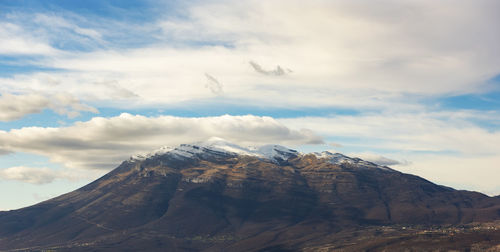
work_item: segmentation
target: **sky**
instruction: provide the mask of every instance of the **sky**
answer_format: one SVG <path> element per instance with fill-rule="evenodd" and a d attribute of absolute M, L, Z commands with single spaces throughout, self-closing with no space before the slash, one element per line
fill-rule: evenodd
<path fill-rule="evenodd" d="M 458 0 L 294 1 L 211 0 L 205 1 L 127 1 L 1 0 L 0 9 L 0 211 L 21 208 L 79 188 L 111 170 L 134 154 L 143 153 L 165 146 L 202 141 L 214 136 L 242 145 L 280 144 L 304 152 L 329 150 L 364 159 L 425 178 L 436 183 L 464 190 L 475 190 L 490 195 L 500 195 L 500 29 L 500 2 L 483 0 L 467 1 Z"/>

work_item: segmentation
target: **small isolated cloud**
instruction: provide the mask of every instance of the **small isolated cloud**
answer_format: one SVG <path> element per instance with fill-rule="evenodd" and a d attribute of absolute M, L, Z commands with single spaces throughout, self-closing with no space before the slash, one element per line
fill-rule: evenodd
<path fill-rule="evenodd" d="M 73 179 L 75 178 L 66 172 L 62 172 L 47 168 L 39 168 L 20 166 L 12 167 L 0 170 L 0 179 L 7 180 L 12 180 L 24 182 L 34 184 L 45 184 L 53 182 L 56 179 Z"/>
<path fill-rule="evenodd" d="M 255 62 L 251 61 L 248 63 L 252 66 L 255 71 L 261 74 L 271 76 L 282 76 L 288 73 L 292 72 L 292 70 L 288 69 L 284 70 L 281 66 L 277 65 L 275 70 L 265 70 L 258 64 Z"/>
<path fill-rule="evenodd" d="M 12 153 L 12 152 L 7 150 L 1 149 L 0 150 L 0 156 L 3 155 L 7 155 Z"/>
<path fill-rule="evenodd" d="M 406 165 L 410 163 L 407 161 L 399 161 L 389 158 L 377 154 L 369 153 L 362 153 L 353 155 L 367 161 L 380 165 L 384 166 L 401 165 Z"/>
<path fill-rule="evenodd" d="M 110 80 L 112 81 L 108 81 L 96 82 L 94 83 L 95 85 L 104 87 L 104 88 L 108 89 L 111 96 L 110 98 L 123 99 L 140 97 L 137 94 L 127 89 L 120 86 L 118 81 L 116 80 Z"/>
<path fill-rule="evenodd" d="M 270 117 L 251 116 L 232 116 L 228 115 L 212 117 L 190 118 L 169 116 L 149 117 L 124 113 L 119 116 L 108 118 L 97 117 L 85 122 L 78 122 L 71 126 L 55 128 L 30 127 L 5 131 L 0 131 L 0 149 L 31 153 L 49 157 L 52 162 L 60 163 L 69 168 L 96 169 L 110 169 L 115 167 L 122 161 L 134 154 L 150 151 L 164 145 L 173 146 L 205 140 L 213 136 L 220 137 L 232 142 L 246 146 L 267 144 L 272 143 L 287 145 L 312 144 L 323 144 L 323 139 L 309 130 L 289 128 Z"/>
<path fill-rule="evenodd" d="M 51 102 L 48 107 L 57 113 L 61 115 L 65 115 L 70 118 L 73 118 L 79 116 L 81 112 L 87 112 L 98 113 L 99 111 L 95 108 L 82 103 L 79 100 L 72 96 L 67 94 L 56 94 L 51 97 Z"/>
<path fill-rule="evenodd" d="M 328 145 L 335 148 L 339 148 L 343 147 L 343 145 L 338 143 L 333 142 L 329 142 Z"/>
<path fill-rule="evenodd" d="M 40 113 L 44 109 L 50 106 L 50 100 L 43 96 L 34 94 L 22 95 L 3 94 L 0 98 L 0 121 L 10 121 L 19 119 L 23 117 L 28 114 Z"/>
<path fill-rule="evenodd" d="M 205 72 L 205 76 L 207 80 L 205 87 L 209 89 L 213 94 L 217 95 L 221 95 L 224 93 L 223 90 L 223 85 L 214 77 L 206 73 Z"/>
<path fill-rule="evenodd" d="M 22 94 L 18 95 L 8 94 L 4 94 L 0 96 L 0 121 L 11 121 L 19 119 L 29 114 L 41 113 L 44 109 L 50 109 L 61 115 L 65 115 L 71 118 L 78 116 L 83 111 L 98 113 L 98 110 L 90 106 L 83 104 L 77 99 L 71 95 L 59 93 L 61 94 L 50 95 L 32 94 Z"/>

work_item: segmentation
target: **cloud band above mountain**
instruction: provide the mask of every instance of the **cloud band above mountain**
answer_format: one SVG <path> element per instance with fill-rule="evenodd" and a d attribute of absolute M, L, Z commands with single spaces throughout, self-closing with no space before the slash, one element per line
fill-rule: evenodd
<path fill-rule="evenodd" d="M 123 113 L 119 116 L 108 118 L 97 117 L 85 122 L 78 122 L 71 126 L 58 128 L 29 127 L 7 131 L 0 131 L 0 148 L 5 151 L 33 153 L 49 157 L 53 162 L 61 163 L 70 168 L 97 169 L 112 169 L 119 163 L 133 154 L 152 150 L 164 145 L 175 145 L 203 140 L 215 136 L 243 145 L 257 145 L 271 143 L 277 143 L 286 145 L 313 144 L 323 143 L 323 139 L 311 131 L 304 129 L 298 130 L 289 128 L 270 117 L 248 116 L 231 116 L 227 115 L 214 117 L 190 118 L 168 116 L 148 117 Z"/>

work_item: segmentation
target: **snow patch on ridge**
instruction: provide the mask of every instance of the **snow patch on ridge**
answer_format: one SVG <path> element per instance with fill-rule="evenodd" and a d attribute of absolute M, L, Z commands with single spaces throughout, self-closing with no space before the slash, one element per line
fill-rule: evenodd
<path fill-rule="evenodd" d="M 265 145 L 258 147 L 244 147 L 240 146 L 218 137 L 213 137 L 205 141 L 189 144 L 182 144 L 177 147 L 163 147 L 150 153 L 132 156 L 129 160 L 134 161 L 136 160 L 141 161 L 156 156 L 164 155 L 168 154 L 180 159 L 186 159 L 199 157 L 203 155 L 241 155 L 252 156 L 273 161 L 274 162 L 280 162 L 288 160 L 290 158 L 305 155 L 297 151 L 278 145 Z M 320 153 L 318 152 L 311 153 L 320 159 L 327 159 L 330 163 L 339 165 L 344 164 L 350 164 L 362 168 L 376 168 L 386 170 L 393 170 L 385 166 L 383 166 L 357 158 L 352 158 L 339 153 L 332 153 L 328 151 L 324 151 Z"/>
<path fill-rule="evenodd" d="M 149 153 L 142 154 L 138 154 L 131 156 L 130 160 L 144 160 L 148 158 L 150 158 L 157 155 L 163 155 L 175 149 L 172 147 L 164 146 L 160 148 Z"/>
<path fill-rule="evenodd" d="M 265 157 L 276 159 L 286 160 L 291 157 L 298 156 L 300 153 L 295 150 L 289 149 L 285 147 L 278 145 L 265 145 L 256 149 L 256 152 L 260 154 Z"/>
<path fill-rule="evenodd" d="M 330 163 L 339 165 L 342 164 L 350 164 L 355 165 L 362 168 L 376 168 L 386 170 L 393 170 L 385 166 L 377 165 L 377 164 L 357 158 L 352 158 L 344 155 L 340 153 L 332 153 L 328 151 L 324 151 L 320 153 L 316 152 L 312 153 L 314 155 L 318 158 L 323 158 L 328 159 Z"/>
<path fill-rule="evenodd" d="M 177 147 L 163 147 L 150 153 L 132 156 L 130 160 L 137 160 L 141 161 L 155 156 L 169 154 L 174 155 L 180 158 L 192 158 L 205 153 L 212 153 L 234 155 L 247 155 L 275 161 L 282 161 L 295 156 L 298 156 L 300 153 L 294 150 L 278 145 L 266 145 L 258 147 L 248 147 L 246 148 L 227 141 L 221 138 L 213 137 L 205 141 L 192 144 L 182 144 Z"/>

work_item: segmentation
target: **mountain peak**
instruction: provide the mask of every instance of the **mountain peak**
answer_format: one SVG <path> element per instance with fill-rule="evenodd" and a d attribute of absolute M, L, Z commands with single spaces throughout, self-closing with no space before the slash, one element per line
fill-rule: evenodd
<path fill-rule="evenodd" d="M 419 177 L 399 172 L 393 172 L 389 168 L 338 153 L 327 152 L 304 154 L 279 145 L 269 145 L 245 148 L 222 139 L 212 138 L 206 141 L 174 147 L 165 147 L 122 164 L 109 173 L 80 189 L 27 208 L 0 213 L 0 251 L 60 250 L 93 251 L 107 249 L 115 251 L 127 250 L 148 251 L 278 251 L 291 250 L 318 251 L 334 247 L 354 251 L 383 248 L 377 244 L 392 244 L 410 241 L 420 245 L 425 238 L 429 244 L 436 244 L 436 235 L 463 230 L 458 239 L 482 242 L 487 237 L 495 242 L 500 240 L 500 232 L 485 225 L 483 237 L 478 235 L 476 226 L 472 226 L 473 233 L 465 230 L 463 224 L 494 221 L 500 219 L 500 199 L 473 192 L 461 191 L 438 185 Z M 454 225 L 435 233 L 436 229 L 430 225 Z M 425 247 L 422 251 L 432 250 Z M 245 158 L 239 155 L 253 156 Z"/>
<path fill-rule="evenodd" d="M 158 156 L 168 155 L 176 159 L 183 159 L 202 158 L 212 156 L 251 156 L 266 160 L 269 160 L 276 163 L 280 163 L 286 161 L 291 158 L 303 156 L 308 154 L 276 144 L 269 144 L 258 146 L 252 146 L 244 147 L 219 137 L 212 137 L 206 140 L 189 144 L 181 144 L 177 147 L 165 146 L 146 154 L 135 155 L 130 158 L 130 161 L 141 161 Z M 319 159 L 325 159 L 332 164 L 343 165 L 353 165 L 359 168 L 376 168 L 389 171 L 394 171 L 388 167 L 380 165 L 354 157 L 350 157 L 339 153 L 333 153 L 328 151 L 308 153 Z"/>
<path fill-rule="evenodd" d="M 207 140 L 190 144 L 181 144 L 177 147 L 165 146 L 146 154 L 133 155 L 130 160 L 136 161 L 134 160 L 140 161 L 157 156 L 164 155 L 171 155 L 179 159 L 192 158 L 207 155 L 230 155 L 239 156 L 237 155 L 251 156 L 274 161 L 284 161 L 290 158 L 302 154 L 297 151 L 280 145 L 272 144 L 255 147 L 252 146 L 246 147 L 241 146 L 218 137 L 212 137 Z"/>

